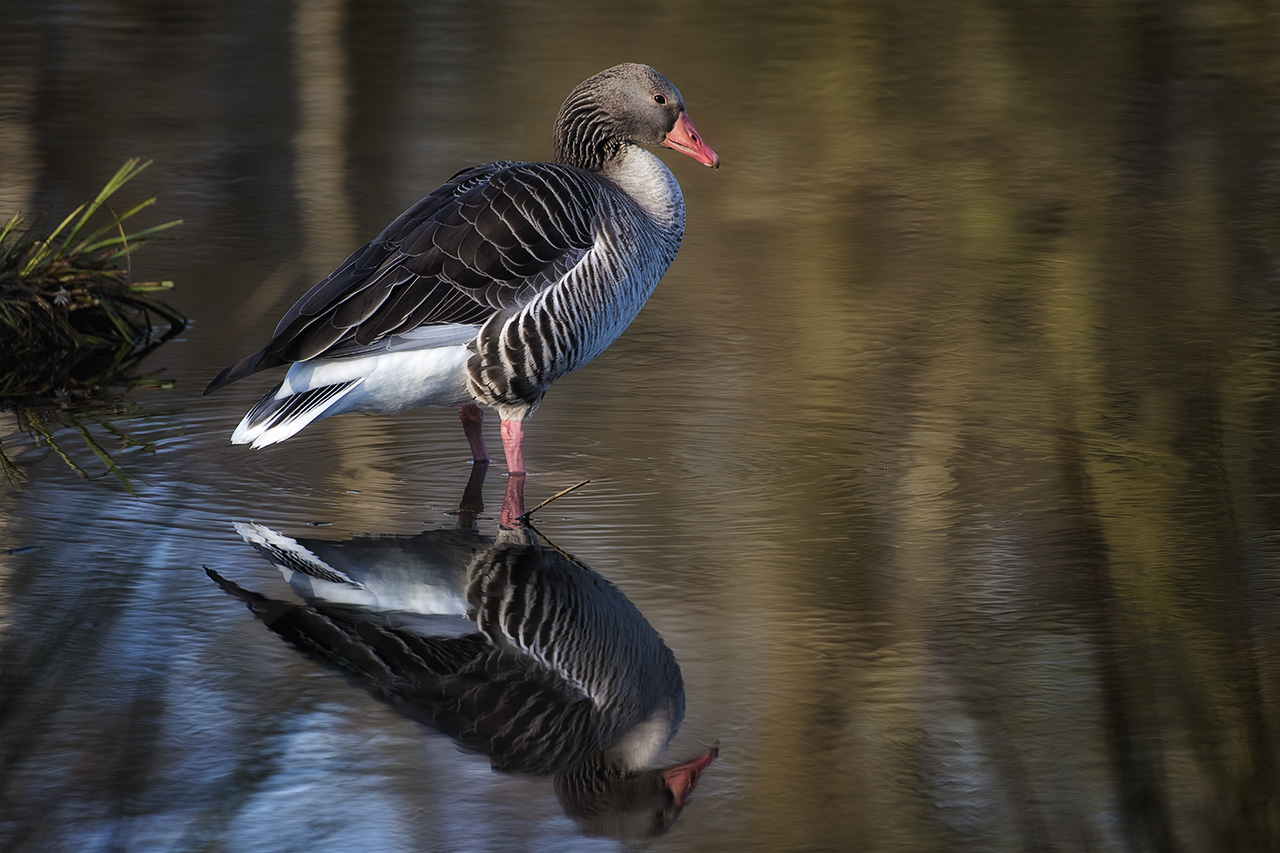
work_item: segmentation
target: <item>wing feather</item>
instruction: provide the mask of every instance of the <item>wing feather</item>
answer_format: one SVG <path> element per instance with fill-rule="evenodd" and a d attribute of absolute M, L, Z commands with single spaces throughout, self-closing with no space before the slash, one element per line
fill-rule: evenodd
<path fill-rule="evenodd" d="M 310 289 L 282 318 L 270 342 L 258 353 L 221 372 L 205 392 L 273 366 L 320 357 L 346 343 L 365 347 L 425 324 L 481 324 L 495 312 L 515 308 L 562 278 L 593 246 L 592 212 L 604 188 L 599 177 L 563 164 L 498 162 L 462 171 L 399 216 L 379 236 L 349 256 L 334 272 Z"/>

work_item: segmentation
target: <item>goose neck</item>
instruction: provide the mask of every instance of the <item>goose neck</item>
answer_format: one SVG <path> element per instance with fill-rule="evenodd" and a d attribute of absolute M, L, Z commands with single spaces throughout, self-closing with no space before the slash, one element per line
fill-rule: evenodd
<path fill-rule="evenodd" d="M 642 208 L 655 223 L 667 230 L 682 231 L 684 222 L 684 205 L 682 193 L 677 180 L 662 160 L 651 152 L 637 145 L 630 144 L 623 147 L 622 151 L 605 165 L 600 175 L 617 186 Z"/>

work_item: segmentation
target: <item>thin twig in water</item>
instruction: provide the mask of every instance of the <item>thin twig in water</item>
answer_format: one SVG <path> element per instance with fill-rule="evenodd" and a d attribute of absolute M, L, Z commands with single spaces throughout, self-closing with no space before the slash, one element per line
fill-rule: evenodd
<path fill-rule="evenodd" d="M 518 519 L 523 523 L 528 523 L 532 515 L 540 509 L 557 499 L 590 483 L 590 478 L 560 491 L 547 498 L 531 509 L 522 514 Z"/>

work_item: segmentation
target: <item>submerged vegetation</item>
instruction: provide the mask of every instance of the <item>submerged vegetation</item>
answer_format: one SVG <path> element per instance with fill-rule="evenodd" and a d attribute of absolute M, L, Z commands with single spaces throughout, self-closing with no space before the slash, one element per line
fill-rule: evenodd
<path fill-rule="evenodd" d="M 181 223 L 178 219 L 129 232 L 124 223 L 156 202 L 153 196 L 117 212 L 108 203 L 117 192 L 151 163 L 132 159 L 125 162 L 91 201 L 78 206 L 47 234 L 40 233 L 19 213 L 0 226 L 0 408 L 12 409 L 20 429 L 49 447 L 81 476 L 89 476 L 55 437 L 54 426 L 69 425 L 90 451 L 131 491 L 129 482 L 113 458 L 91 434 L 86 424 L 96 422 L 131 443 L 106 421 L 120 404 L 110 389 L 146 386 L 164 387 L 166 383 L 132 374 L 135 367 L 149 352 L 185 329 L 187 318 L 155 296 L 174 287 L 171 281 L 132 281 L 131 255 L 159 234 Z M 18 467 L 0 449 L 0 465 L 10 483 L 22 481 Z"/>

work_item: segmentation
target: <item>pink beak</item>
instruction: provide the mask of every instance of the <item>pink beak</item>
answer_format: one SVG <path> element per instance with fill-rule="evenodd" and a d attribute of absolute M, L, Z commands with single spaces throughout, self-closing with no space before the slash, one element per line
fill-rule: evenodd
<path fill-rule="evenodd" d="M 688 116 L 687 112 L 681 112 L 673 128 L 666 136 L 661 144 L 692 157 L 705 165 L 718 169 L 720 162 L 718 155 L 708 146 L 704 143 Z"/>
<path fill-rule="evenodd" d="M 697 784 L 701 772 L 714 761 L 718 754 L 718 746 L 713 748 L 694 758 L 662 771 L 667 786 L 674 798 L 674 805 L 681 807 L 685 805 Z"/>

